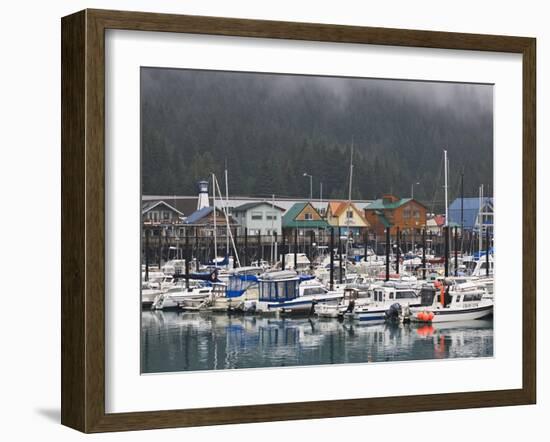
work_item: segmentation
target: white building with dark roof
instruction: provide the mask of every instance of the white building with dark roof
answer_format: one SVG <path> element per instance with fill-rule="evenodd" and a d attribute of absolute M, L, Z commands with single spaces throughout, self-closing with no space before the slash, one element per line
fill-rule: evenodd
<path fill-rule="evenodd" d="M 248 228 L 248 235 L 272 235 L 274 234 L 281 235 L 282 231 L 282 219 L 285 209 L 270 202 L 261 201 L 242 204 L 232 209 L 232 213 L 234 217 L 239 224 L 239 235 L 244 234 L 244 229 Z"/>
<path fill-rule="evenodd" d="M 183 213 L 163 200 L 159 200 L 155 201 L 151 200 L 152 201 L 142 201 L 142 218 L 144 223 L 153 225 L 168 224 L 178 224 L 182 222 L 184 215 Z"/>

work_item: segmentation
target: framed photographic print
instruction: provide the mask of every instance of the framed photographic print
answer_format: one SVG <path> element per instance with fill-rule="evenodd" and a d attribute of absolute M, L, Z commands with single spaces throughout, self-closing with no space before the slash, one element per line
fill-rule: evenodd
<path fill-rule="evenodd" d="M 535 42 L 533 38 L 97 10 L 84 10 L 62 19 L 62 423 L 85 432 L 97 432 L 529 404 L 536 401 L 536 273 Z"/>

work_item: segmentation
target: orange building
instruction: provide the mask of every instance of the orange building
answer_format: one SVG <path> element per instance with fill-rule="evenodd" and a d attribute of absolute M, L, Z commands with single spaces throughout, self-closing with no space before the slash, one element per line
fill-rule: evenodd
<path fill-rule="evenodd" d="M 388 194 L 379 199 L 375 200 L 365 208 L 365 216 L 371 227 L 378 237 L 384 235 L 386 227 L 390 227 L 390 235 L 395 235 L 398 227 L 403 233 L 413 233 L 420 234 L 422 229 L 426 226 L 426 219 L 427 209 L 423 204 L 412 198 L 404 198 L 400 199 L 393 195 Z"/>

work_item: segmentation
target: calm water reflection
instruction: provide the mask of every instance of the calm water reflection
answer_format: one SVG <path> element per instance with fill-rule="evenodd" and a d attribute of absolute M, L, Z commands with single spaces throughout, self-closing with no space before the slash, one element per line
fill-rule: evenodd
<path fill-rule="evenodd" d="M 335 320 L 298 318 L 294 319 L 280 319 L 250 316 L 229 316 L 225 314 L 164 312 L 143 311 L 142 316 L 142 373 L 223 369 L 330 364 L 451 358 L 487 357 L 493 355 L 493 319 L 431 325 L 366 325 Z"/>

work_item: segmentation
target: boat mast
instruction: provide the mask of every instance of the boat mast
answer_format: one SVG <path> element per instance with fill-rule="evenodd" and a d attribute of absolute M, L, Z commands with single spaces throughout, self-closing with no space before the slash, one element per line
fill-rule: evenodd
<path fill-rule="evenodd" d="M 217 224 L 216 217 L 217 219 L 216 206 L 216 194 L 215 190 L 216 184 L 215 174 L 213 172 L 212 174 L 212 179 L 213 207 L 213 222 L 214 230 L 213 234 L 214 238 L 214 266 L 217 267 Z"/>
<path fill-rule="evenodd" d="M 229 205 L 228 190 L 228 177 L 227 162 L 227 158 L 225 161 L 225 168 L 224 172 L 225 180 L 225 192 L 226 194 L 225 203 L 226 211 Z M 227 216 L 226 218 L 226 256 L 229 257 L 229 247 L 230 249 L 229 242 L 229 224 Z"/>
<path fill-rule="evenodd" d="M 478 222 L 478 250 L 480 254 L 482 250 L 482 246 L 483 222 L 483 206 L 484 190 L 484 186 L 482 183 L 479 189 L 479 199 Z"/>
<path fill-rule="evenodd" d="M 461 258 L 463 257 L 464 239 L 464 167 L 463 167 L 461 175 L 461 234 Z"/>
<path fill-rule="evenodd" d="M 271 220 L 271 262 L 274 263 L 275 261 L 276 254 L 275 249 L 275 241 L 274 220 L 274 212 L 275 214 L 274 199 L 275 195 L 273 193 L 272 196 L 272 201 L 271 205 L 272 209 Z"/>
<path fill-rule="evenodd" d="M 231 244 L 233 248 L 233 255 L 238 267 L 242 267 L 239 259 L 238 252 L 235 243 L 235 241 L 230 228 L 228 231 L 231 242 Z M 223 205 L 222 208 L 226 220 L 226 224 L 228 225 L 230 224 L 229 220 L 229 216 L 228 209 L 227 205 Z M 219 195 L 222 195 L 222 193 L 218 182 L 216 178 L 215 181 L 215 186 Z M 245 250 L 246 248 L 246 235 L 245 237 Z"/>
<path fill-rule="evenodd" d="M 350 240 L 349 221 L 348 211 L 352 210 L 351 209 L 352 182 L 353 176 L 353 160 L 354 142 L 352 137 L 351 149 L 350 156 L 350 174 L 349 179 L 348 200 L 348 204 L 346 212 L 346 224 L 347 230 L 346 253 L 346 258 L 349 258 L 349 244 Z"/>
<path fill-rule="evenodd" d="M 445 227 L 448 227 L 448 163 L 447 150 L 444 150 L 444 178 L 445 200 Z"/>

